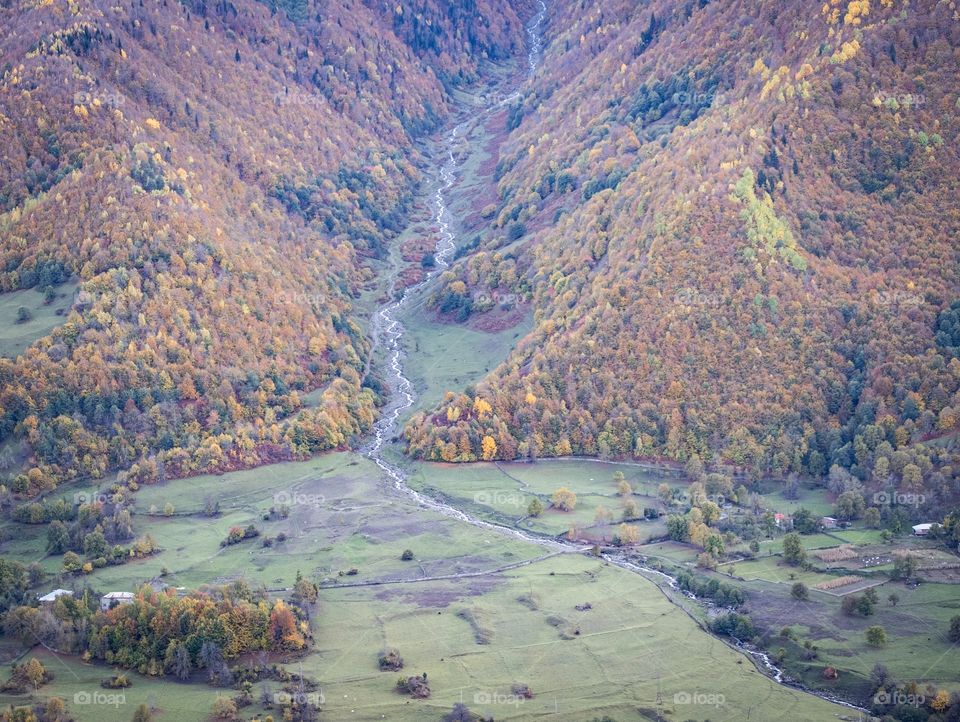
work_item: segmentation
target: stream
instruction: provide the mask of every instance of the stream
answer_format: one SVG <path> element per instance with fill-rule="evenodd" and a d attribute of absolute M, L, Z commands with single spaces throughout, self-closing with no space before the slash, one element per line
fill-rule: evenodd
<path fill-rule="evenodd" d="M 413 406 L 417 397 L 412 381 L 405 374 L 402 343 L 406 330 L 399 318 L 407 305 L 449 267 L 457 247 L 444 194 L 456 183 L 457 162 L 454 151 L 458 138 L 465 128 L 522 96 L 522 82 L 513 91 L 452 128 L 446 136 L 446 157 L 438 170 L 437 188 L 433 195 L 434 221 L 439 230 L 435 250 L 435 266 L 421 281 L 404 289 L 397 298 L 396 287 L 399 274 L 395 272 L 388 295 L 392 298 L 373 315 L 371 326 L 373 348 L 383 348 L 387 358 L 386 371 L 390 397 L 372 431 L 372 440 L 360 451 L 383 471 L 396 490 L 423 507 L 447 517 L 543 547 L 554 553 L 585 553 L 586 548 L 582 545 L 483 520 L 432 496 L 420 492 L 408 485 L 408 475 L 405 470 L 384 458 L 384 447 L 398 432 L 399 421 L 404 412 Z M 731 642 L 721 638 L 728 645 L 748 655 L 760 671 L 780 685 L 801 690 L 830 702 L 857 710 L 861 708 L 787 679 L 766 653 L 738 640 Z M 640 575 L 652 582 L 673 603 L 689 615 L 688 611 L 677 605 L 652 577 L 658 578 L 673 590 L 680 592 L 676 579 L 664 572 L 618 554 L 602 553 L 601 558 L 617 567 Z M 528 80 L 536 73 L 542 50 L 541 28 L 548 9 L 544 0 L 539 0 L 539 11 L 527 25 L 528 45 Z"/>

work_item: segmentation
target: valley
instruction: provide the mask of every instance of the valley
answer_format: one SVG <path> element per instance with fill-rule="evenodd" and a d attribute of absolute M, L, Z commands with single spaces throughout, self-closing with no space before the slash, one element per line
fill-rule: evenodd
<path fill-rule="evenodd" d="M 3 418 L 0 558 L 2 722 L 107 722 L 163 720 L 570 720 L 574 722 L 856 720 L 952 722 L 960 717 L 960 512 L 953 511 L 959 477 L 953 409 L 960 362 L 936 355 L 919 329 L 937 315 L 936 348 L 949 357 L 950 306 L 902 309 L 918 341 L 893 364 L 864 369 L 883 344 L 846 347 L 861 331 L 845 326 L 836 343 L 850 363 L 817 356 L 807 342 L 825 343 L 794 294 L 830 294 L 799 272 L 801 251 L 834 288 L 844 286 L 830 256 L 789 245 L 726 257 L 708 273 L 748 257 L 754 276 L 731 270 L 737 297 L 752 294 L 749 331 L 736 341 L 714 322 L 734 306 L 671 265 L 704 240 L 688 223 L 703 207 L 665 197 L 694 188 L 683 172 L 673 186 L 657 156 L 704 112 L 709 133 L 720 132 L 708 105 L 678 119 L 669 97 L 623 119 L 593 69 L 606 66 L 619 93 L 643 73 L 611 59 L 627 51 L 640 66 L 649 60 L 665 28 L 732 10 L 707 3 L 667 12 L 658 0 L 649 18 L 627 3 L 607 1 L 590 10 L 540 1 L 487 4 L 482 38 L 452 9 L 358 6 L 382 42 L 359 46 L 364 57 L 391 58 L 390 72 L 415 78 L 414 93 L 385 102 L 344 103 L 352 91 L 385 85 L 386 63 L 346 61 L 323 101 L 300 102 L 305 117 L 278 119 L 289 140 L 269 162 L 288 169 L 316 151 L 306 130 L 331 108 L 355 125 L 366 156 L 360 166 L 271 183 L 240 165 L 238 180 L 205 170 L 207 185 L 246 187 L 250 217 L 208 212 L 187 214 L 198 237 L 242 236 L 241 253 L 196 243 L 178 251 L 127 249 L 138 274 L 108 268 L 109 284 L 90 266 L 51 286 L 5 288 L 0 296 Z M 741 182 L 699 190 L 736 205 L 739 224 L 777 231 L 776 180 L 772 169 L 757 191 Z M 331 33 L 332 18 L 287 3 L 241 11 L 232 28 L 285 28 L 283 18 Z M 275 83 L 266 55 L 311 63 L 314 50 L 294 51 L 265 38 L 233 56 Z M 190 613 L 171 620 L 152 609 L 168 600 L 217 606 L 199 633 L 180 638 Z M 149 306 L 155 288 L 178 297 L 195 284 L 211 316 Z M 926 261 L 912 266 L 928 300 L 957 289 Z M 725 130 L 759 141 L 746 104 L 723 109 Z M 130 368 L 154 385 L 124 397 L 112 387 Z M 570 87 L 603 110 L 570 123 Z M 717 89 L 692 70 L 676 87 L 693 98 Z M 4 234 L 35 232 L 18 209 L 0 215 Z M 172 162 L 170 152 L 137 147 L 135 168 Z M 192 343 L 236 360 L 222 375 L 216 361 L 180 351 Z M 259 304 L 257 272 L 274 280 L 281 303 Z M 148 204 L 182 206 L 167 194 L 130 200 L 161 226 Z M 129 594 L 129 602 L 95 613 L 107 591 Z M 67 390 L 84 386 L 86 376 L 99 379 L 100 400 Z M 48 674 L 16 687 L 32 659 Z M 349 22 L 324 40 L 366 37 Z M 279 259 L 269 272 L 243 260 L 255 254 Z M 171 332 L 137 340 L 155 317 Z M 11 269 L 24 240 L 5 242 Z M 705 158 L 684 146 L 698 176 Z M 265 218 L 284 220 L 258 240 Z M 858 313 L 851 300 L 839 313 L 848 321 Z M 78 338 L 90 357 L 70 356 Z M 107 358 L 112 376 L 93 372 Z M 36 599 L 57 588 L 64 599 Z"/>

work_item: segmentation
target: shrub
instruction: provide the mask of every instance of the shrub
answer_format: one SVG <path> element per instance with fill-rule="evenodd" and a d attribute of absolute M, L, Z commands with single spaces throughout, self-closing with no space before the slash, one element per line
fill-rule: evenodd
<path fill-rule="evenodd" d="M 378 666 L 381 671 L 397 671 L 403 668 L 404 662 L 397 649 L 393 648 L 389 648 L 382 653 L 378 660 Z"/>
<path fill-rule="evenodd" d="M 396 684 L 397 690 L 403 693 L 406 693 L 415 698 L 422 699 L 429 698 L 431 693 L 427 680 L 427 676 L 424 672 L 422 676 L 413 676 L 399 679 Z"/>

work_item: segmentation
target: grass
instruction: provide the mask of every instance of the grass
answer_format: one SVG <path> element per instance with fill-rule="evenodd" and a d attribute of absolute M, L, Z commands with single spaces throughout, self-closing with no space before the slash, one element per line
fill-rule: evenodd
<path fill-rule="evenodd" d="M 455 585 L 431 585 L 431 589 L 398 589 L 388 596 L 359 588 L 323 590 L 323 607 L 340 633 L 304 661 L 304 669 L 325 680 L 326 712 L 332 719 L 377 719 L 380 713 L 397 720 L 435 719 L 461 699 L 475 712 L 507 720 L 533 719 L 542 716 L 584 721 L 605 714 L 617 719 L 637 719 L 637 709 L 655 710 L 658 690 L 662 695 L 665 710 L 680 719 L 828 719 L 838 710 L 830 705 L 775 686 L 740 655 L 704 633 L 645 580 L 586 557 L 565 555 L 506 573 L 482 593 Z M 397 674 L 376 671 L 376 652 L 385 645 L 398 648 L 406 661 L 405 674 L 427 673 L 433 694 L 429 700 L 404 704 L 391 689 Z M 675 693 L 724 695 L 724 703 L 716 708 L 673 704 Z M 513 683 L 529 684 L 535 696 L 531 701 L 509 698 Z M 485 644 L 478 644 L 473 616 L 480 605 Z M 522 600 L 528 594 L 539 600 L 535 610 Z M 587 602 L 594 608 L 581 612 L 574 608 Z"/>
<path fill-rule="evenodd" d="M 417 488 L 437 491 L 452 500 L 454 504 L 500 522 L 519 523 L 523 528 L 553 536 L 563 534 L 575 526 L 583 536 L 596 540 L 611 539 L 622 520 L 623 499 L 619 496 L 612 475 L 614 470 L 622 470 L 635 491 L 633 498 L 641 509 L 648 507 L 662 509 L 662 505 L 656 498 L 638 493 L 644 490 L 654 491 L 662 479 L 647 469 L 637 466 L 607 464 L 585 460 L 548 460 L 534 463 L 478 463 L 467 465 L 432 463 L 419 463 L 412 467 L 411 485 Z M 573 511 L 565 512 L 548 508 L 537 518 L 527 518 L 526 509 L 531 500 L 538 497 L 547 508 L 552 493 L 560 486 L 565 486 L 577 494 L 577 505 Z M 639 526 L 642 540 L 659 537 L 666 533 L 665 520 L 630 522 Z M 612 523 L 597 527 L 596 512 L 601 505 L 614 514 Z"/>
<path fill-rule="evenodd" d="M 49 306 L 44 303 L 44 294 L 35 289 L 28 289 L 0 294 L 0 356 L 11 358 L 21 355 L 30 344 L 46 335 L 65 321 L 65 313 L 71 306 L 78 284 L 68 283 L 56 287 L 57 297 Z M 21 307 L 25 308 L 31 313 L 31 319 L 24 323 L 17 323 L 18 312 Z"/>
<path fill-rule="evenodd" d="M 814 571 L 805 571 L 801 568 L 786 565 L 779 556 L 772 556 L 746 561 L 739 561 L 732 565 L 722 565 L 717 570 L 728 575 L 732 566 L 735 576 L 748 581 L 758 579 L 771 582 L 791 585 L 797 581 L 803 582 L 812 588 L 815 584 L 832 579 L 830 575 L 825 574 Z"/>
<path fill-rule="evenodd" d="M 418 392 L 417 402 L 410 412 L 431 408 L 441 401 L 446 390 L 458 392 L 467 386 L 479 381 L 505 359 L 518 341 L 533 328 L 532 313 L 527 313 L 520 324 L 497 332 L 478 331 L 461 325 L 441 323 L 430 318 L 421 303 L 411 303 L 402 320 L 407 330 L 405 341 L 406 358 L 405 369 Z"/>
<path fill-rule="evenodd" d="M 781 488 L 777 488 L 762 495 L 766 506 L 775 511 L 790 515 L 802 507 L 808 510 L 818 517 L 831 516 L 833 512 L 833 503 L 828 499 L 824 490 L 820 488 L 812 489 L 801 487 L 798 499 L 792 500 L 785 497 Z"/>
<path fill-rule="evenodd" d="M 320 681 L 325 700 L 323 718 L 414 720 L 437 718 L 461 699 L 476 712 L 514 721 L 552 714 L 569 720 L 588 720 L 606 713 L 617 719 L 635 719 L 638 709 L 655 710 L 657 691 L 677 718 L 725 720 L 782 718 L 831 719 L 837 707 L 773 684 L 742 656 L 703 631 L 644 578 L 578 553 L 546 558 L 543 548 L 429 512 L 382 483 L 369 461 L 346 453 L 248 471 L 174 481 L 137 492 L 135 532 L 153 534 L 165 551 L 141 562 L 98 570 L 81 581 L 99 590 L 132 588 L 169 568 L 168 583 L 189 587 L 241 577 L 279 589 L 291 585 L 297 570 L 325 584 L 314 626 L 315 648 L 302 662 L 304 672 Z M 204 720 L 218 692 L 203 685 L 187 685 L 130 674 L 134 683 L 121 707 L 72 704 L 76 692 L 95 691 L 110 669 L 35 651 L 57 676 L 38 696 L 61 695 L 79 721 L 129 720 L 137 704 L 151 700 L 162 710 L 161 719 Z M 416 702 L 393 691 L 398 674 L 378 671 L 376 657 L 387 646 L 396 647 L 406 661 L 405 674 L 429 673 L 431 699 Z M 221 550 L 219 542 L 230 525 L 254 523 L 270 536 L 285 530 L 290 539 L 266 550 L 255 540 Z M 260 517 L 281 492 L 292 502 L 289 518 L 265 523 Z M 721 706 L 673 705 L 674 693 L 723 695 Z M 23 543 L 22 558 L 38 552 L 39 538 L 9 541 L 5 553 Z M 220 502 L 221 515 L 210 519 L 199 515 L 209 494 Z M 529 701 L 509 697 L 513 683 L 529 684 L 535 696 Z M 161 509 L 168 502 L 177 508 L 173 518 L 148 514 L 151 505 Z M 459 579 L 431 579 L 461 572 L 477 575 Z M 357 567 L 357 576 L 339 577 L 337 571 Z M 405 548 L 414 550 L 413 562 L 399 559 Z M 0 704 L 21 703 L 26 699 L 4 696 Z M 347 586 L 370 581 L 385 582 L 374 586 Z M 256 704 L 244 717 L 264 712 Z M 519 561 L 528 565 L 496 571 Z M 589 612 L 574 609 L 589 602 Z"/>

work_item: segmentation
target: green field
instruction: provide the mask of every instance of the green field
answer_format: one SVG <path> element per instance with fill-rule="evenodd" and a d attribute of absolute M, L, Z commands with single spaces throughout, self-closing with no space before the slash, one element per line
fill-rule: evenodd
<path fill-rule="evenodd" d="M 622 471 L 634 490 L 632 498 L 640 507 L 664 508 L 654 496 L 645 496 L 643 492 L 655 493 L 656 485 L 666 479 L 641 466 L 574 459 L 546 459 L 533 463 L 483 462 L 467 465 L 432 463 L 412 466 L 411 486 L 444 495 L 457 506 L 470 509 L 473 513 L 502 522 L 519 523 L 522 528 L 553 536 L 564 534 L 574 526 L 583 538 L 609 541 L 622 520 L 624 498 L 619 497 L 613 471 Z M 532 499 L 539 498 L 545 507 L 549 507 L 550 496 L 559 487 L 565 487 L 577 494 L 577 505 L 573 511 L 565 512 L 548 508 L 537 518 L 527 518 L 527 507 Z M 666 533 L 665 520 L 630 522 L 639 526 L 642 540 L 659 537 Z M 596 512 L 601 505 L 613 514 L 612 522 L 597 527 Z"/>
<path fill-rule="evenodd" d="M 78 283 L 66 283 L 56 287 L 56 298 L 51 304 L 45 304 L 44 294 L 36 289 L 28 289 L 0 294 L 0 356 L 12 358 L 22 354 L 28 346 L 64 322 L 66 311 L 71 307 Z M 21 307 L 28 310 L 31 317 L 27 322 L 18 323 L 18 312 Z"/>
<path fill-rule="evenodd" d="M 419 299 L 413 299 L 420 302 L 411 304 L 402 319 L 406 328 L 405 347 L 407 354 L 406 372 L 420 395 L 412 411 L 433 408 L 447 391 L 460 392 L 463 388 L 480 380 L 506 358 L 512 348 L 533 326 L 531 312 L 525 315 L 521 323 L 497 332 L 475 330 L 461 325 L 442 323 L 429 318 Z"/>
<path fill-rule="evenodd" d="M 655 710 L 658 687 L 667 712 L 683 719 L 765 719 L 773 707 L 811 719 L 832 719 L 836 707 L 780 686 L 760 674 L 749 660 L 706 633 L 644 578 L 579 553 L 551 556 L 544 548 L 426 511 L 381 482 L 372 463 L 345 452 L 251 471 L 181 480 L 141 489 L 136 498 L 135 531 L 154 535 L 164 550 L 153 558 L 102 570 L 80 579 L 51 580 L 47 587 L 89 584 L 99 591 L 133 589 L 167 569 L 166 583 L 190 587 L 242 577 L 278 590 L 291 585 L 297 570 L 325 585 L 314 627 L 314 651 L 302 660 L 303 671 L 321 681 L 326 719 L 433 719 L 462 698 L 472 710 L 504 719 L 530 719 L 548 714 L 579 721 L 606 714 L 621 720 L 642 718 L 640 710 Z M 78 720 L 129 720 L 136 705 L 151 700 L 162 712 L 161 719 L 204 720 L 218 691 L 200 684 L 186 685 L 133 675 L 122 706 L 71 704 L 75 693 L 96 690 L 109 668 L 41 653 L 57 679 L 37 694 L 65 696 Z M 433 694 L 428 701 L 413 701 L 392 690 L 397 674 L 378 672 L 375 657 L 387 645 L 399 648 L 410 674 L 428 673 Z M 219 542 L 230 526 L 252 523 L 271 537 L 284 530 L 289 540 L 265 550 L 256 539 L 221 550 Z M 40 529 L 29 528 L 30 534 L 6 543 L 2 552 L 24 559 L 43 555 Z M 259 517 L 278 499 L 292 503 L 286 520 L 266 522 Z M 528 700 L 509 697 L 512 683 L 529 684 L 535 696 Z M 200 514 L 209 495 L 220 502 L 220 515 L 209 519 Z M 674 693 L 713 700 L 711 705 L 674 704 Z M 169 503 L 177 507 L 172 518 L 149 513 Z M 414 550 L 414 561 L 399 560 L 406 547 Z M 357 576 L 339 577 L 338 571 L 357 567 Z M 0 697 L 0 704 L 21 703 L 25 698 Z M 245 710 L 245 719 L 263 711 L 256 705 Z M 60 560 L 47 558 L 51 571 Z M 589 602 L 588 612 L 574 609 Z"/>

